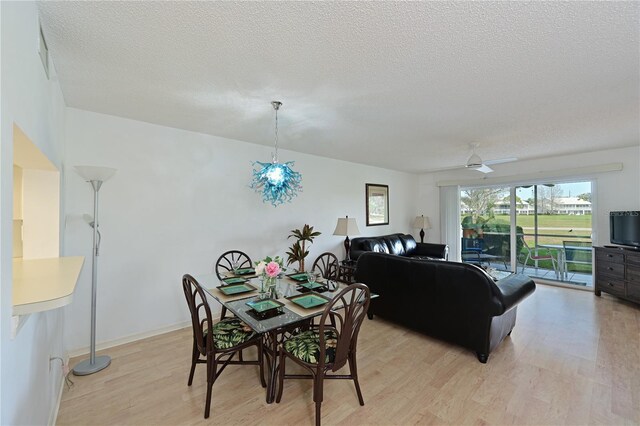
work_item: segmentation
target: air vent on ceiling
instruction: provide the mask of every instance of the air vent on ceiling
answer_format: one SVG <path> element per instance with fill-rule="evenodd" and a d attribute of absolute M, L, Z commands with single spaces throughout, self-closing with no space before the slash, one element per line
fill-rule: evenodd
<path fill-rule="evenodd" d="M 47 79 L 49 79 L 49 60 L 48 49 L 41 25 L 39 25 L 39 34 L 38 53 L 41 59 Z"/>

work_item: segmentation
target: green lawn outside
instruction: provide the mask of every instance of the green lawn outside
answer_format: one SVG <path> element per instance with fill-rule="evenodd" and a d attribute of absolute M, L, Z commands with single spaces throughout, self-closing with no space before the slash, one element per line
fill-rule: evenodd
<path fill-rule="evenodd" d="M 569 240 L 574 239 L 580 241 L 589 241 L 591 236 L 591 215 L 538 215 L 538 244 L 557 244 L 561 245 L 563 240 Z M 534 230 L 534 219 L 533 215 L 519 215 L 517 218 L 517 225 L 523 228 L 525 234 L 533 234 Z M 510 215 L 496 215 L 495 220 L 502 223 L 509 224 Z M 528 244 L 533 244 L 533 237 L 527 235 L 526 239 Z M 466 216 L 462 214 L 461 221 Z M 543 229 L 545 228 L 557 228 L 555 229 Z"/>
<path fill-rule="evenodd" d="M 591 228 L 592 219 L 592 215 L 538 215 L 538 227 L 556 227 L 579 228 Z M 529 227 L 533 228 L 534 224 L 534 215 L 519 215 L 517 218 L 517 225 L 524 227 Z M 508 215 L 504 215 L 505 219 L 509 217 Z"/>
<path fill-rule="evenodd" d="M 567 229 L 576 228 L 591 228 L 592 219 L 592 215 L 538 215 L 538 227 L 566 227 Z M 534 215 L 519 215 L 517 218 L 517 226 L 528 227 L 534 228 Z M 510 220 L 510 215 L 495 215 L 496 220 L 508 224 Z M 461 215 L 461 222 L 464 217 L 469 216 L 466 214 Z"/>

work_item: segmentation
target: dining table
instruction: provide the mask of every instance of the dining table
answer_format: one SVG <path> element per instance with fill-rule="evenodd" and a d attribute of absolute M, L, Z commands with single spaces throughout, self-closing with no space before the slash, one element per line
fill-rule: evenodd
<path fill-rule="evenodd" d="M 327 303 L 344 288 L 347 284 L 320 278 L 315 285 L 323 286 L 311 291 L 301 285 L 309 286 L 306 274 L 294 272 L 277 278 L 276 287 L 277 298 L 266 297 L 260 293 L 262 278 L 254 274 L 237 275 L 230 272 L 221 281 L 215 273 L 193 275 L 209 295 L 262 336 L 264 353 L 268 370 L 266 402 L 270 404 L 274 401 L 276 393 L 279 347 L 288 336 L 310 325 L 311 319 L 322 314 Z M 252 307 L 262 301 L 269 301 L 266 303 L 283 305 L 262 314 Z M 237 294 L 228 294 L 229 286 L 241 284 L 249 289 Z M 315 303 L 299 303 L 303 300 L 311 300 L 310 297 L 300 297 L 313 295 Z M 321 299 L 326 300 L 320 305 Z"/>

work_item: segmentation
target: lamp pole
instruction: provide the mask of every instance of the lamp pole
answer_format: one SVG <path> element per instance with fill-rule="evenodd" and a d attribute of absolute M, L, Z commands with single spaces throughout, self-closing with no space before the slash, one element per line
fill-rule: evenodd
<path fill-rule="evenodd" d="M 97 282 L 97 256 L 99 255 L 98 236 L 98 216 L 99 190 L 103 182 L 99 180 L 91 180 L 90 182 L 94 191 L 94 213 L 93 236 L 92 265 L 91 309 L 91 328 L 90 351 L 90 358 L 81 362 L 74 367 L 73 372 L 76 375 L 88 375 L 102 370 L 108 366 L 111 362 L 110 356 L 102 356 L 96 357 L 95 353 L 96 339 L 95 333 L 96 327 Z"/>
<path fill-rule="evenodd" d="M 116 170 L 102 167 L 78 166 L 76 169 L 80 175 L 84 177 L 92 186 L 94 192 L 93 225 L 92 274 L 91 299 L 91 305 L 90 356 L 76 365 L 73 370 L 74 375 L 80 376 L 93 374 L 104 369 L 110 365 L 112 359 L 108 356 L 96 356 L 95 352 L 96 348 L 96 316 L 97 294 L 97 271 L 100 241 L 98 228 L 99 224 L 98 214 L 99 210 L 99 191 L 104 181 L 114 174 Z"/>

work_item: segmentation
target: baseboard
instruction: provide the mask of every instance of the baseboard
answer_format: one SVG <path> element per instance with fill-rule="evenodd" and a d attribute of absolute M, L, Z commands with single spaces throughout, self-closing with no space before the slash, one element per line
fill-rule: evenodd
<path fill-rule="evenodd" d="M 548 280 L 532 277 L 532 278 L 536 284 L 540 284 L 550 286 L 582 291 L 594 292 L 594 286 L 586 286 L 571 284 L 563 283 L 558 281 L 552 280 Z"/>
<path fill-rule="evenodd" d="M 143 339 L 192 326 L 190 321 L 186 321 L 180 323 L 145 332 L 131 335 L 109 341 L 103 342 L 96 344 L 96 351 L 97 351 L 137 341 Z M 67 355 L 71 358 L 88 354 L 90 350 L 89 346 L 84 347 L 69 351 Z"/>

